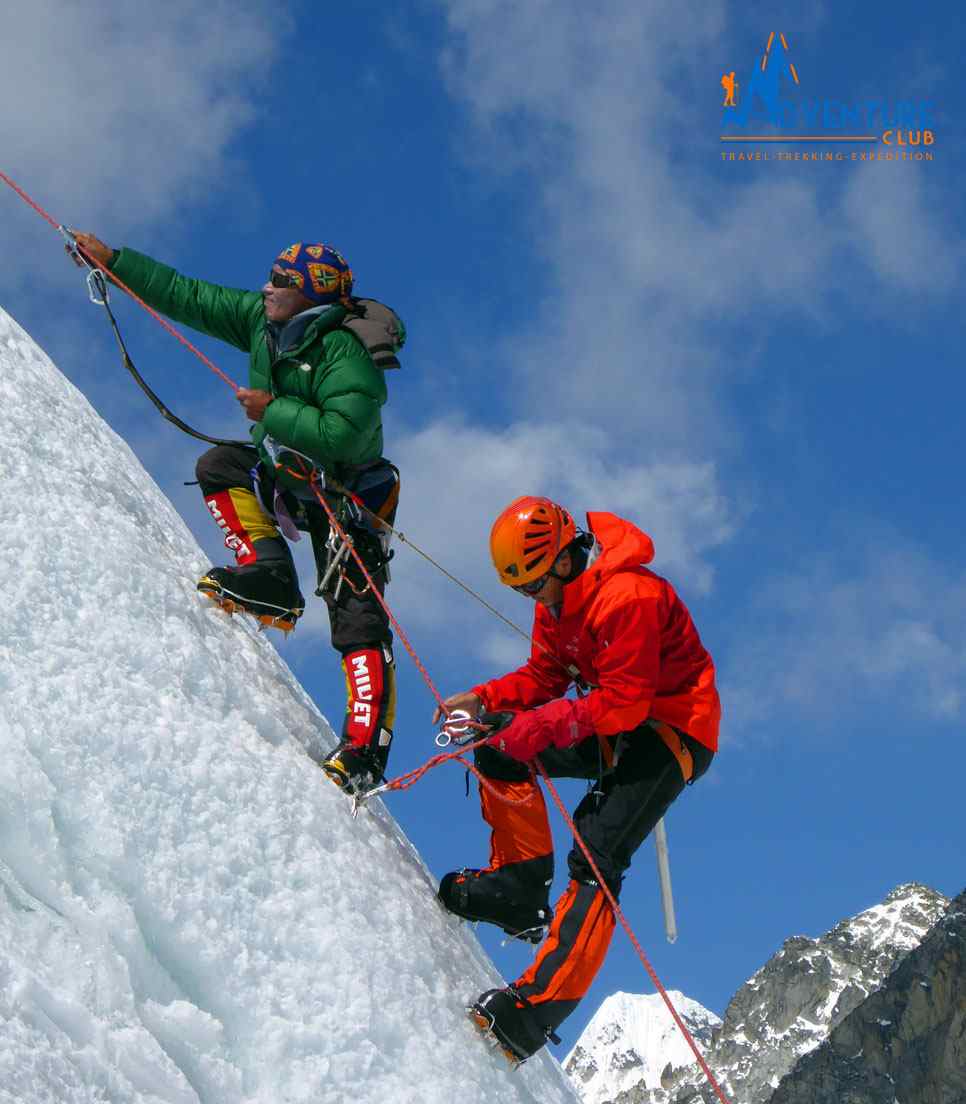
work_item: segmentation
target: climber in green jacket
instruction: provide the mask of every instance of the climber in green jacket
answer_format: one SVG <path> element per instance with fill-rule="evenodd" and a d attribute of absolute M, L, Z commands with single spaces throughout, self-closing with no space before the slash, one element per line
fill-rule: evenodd
<path fill-rule="evenodd" d="M 353 275 L 343 256 L 329 244 L 297 242 L 277 257 L 259 292 L 230 288 L 190 278 L 130 248 L 114 250 L 89 233 L 75 233 L 81 250 L 156 310 L 178 322 L 233 345 L 249 354 L 249 380 L 236 394 L 252 426 L 252 444 L 219 444 L 200 457 L 196 471 L 205 501 L 237 563 L 209 569 L 198 583 L 199 590 L 229 612 L 241 610 L 274 627 L 290 631 L 305 608 L 287 538 L 297 540 L 301 530 L 310 532 L 319 573 L 319 590 L 329 609 L 333 645 L 341 655 L 349 694 L 341 742 L 321 765 L 332 780 L 351 791 L 362 791 L 384 775 L 395 715 L 395 682 L 388 617 L 356 564 L 346 552 L 317 501 L 314 488 L 325 485 L 325 496 L 382 593 L 388 580 L 388 536 L 377 518 L 392 525 L 398 500 L 399 472 L 384 458 L 381 413 L 387 394 L 383 366 L 398 364 L 394 356 L 405 340 L 405 328 L 393 311 L 374 301 L 352 297 Z"/>

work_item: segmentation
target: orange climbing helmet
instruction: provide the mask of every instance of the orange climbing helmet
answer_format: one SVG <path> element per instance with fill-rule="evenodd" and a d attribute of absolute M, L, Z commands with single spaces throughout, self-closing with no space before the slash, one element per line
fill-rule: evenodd
<path fill-rule="evenodd" d="M 501 582 L 511 587 L 532 582 L 550 571 L 558 555 L 576 536 L 576 526 L 570 514 L 550 499 L 538 496 L 522 496 L 514 501 L 498 516 L 491 530 L 490 543 L 491 557 Z"/>

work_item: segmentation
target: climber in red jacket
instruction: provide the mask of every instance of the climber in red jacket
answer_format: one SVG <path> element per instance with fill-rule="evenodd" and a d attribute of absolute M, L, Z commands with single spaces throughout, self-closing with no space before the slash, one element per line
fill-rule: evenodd
<path fill-rule="evenodd" d="M 530 659 L 518 670 L 448 698 L 433 720 L 460 709 L 492 726 L 489 742 L 475 751 L 476 764 L 491 788 L 481 787 L 482 815 L 492 829 L 490 863 L 485 869 L 464 869 L 443 876 L 438 895 L 448 910 L 468 919 L 495 923 L 512 935 L 543 943 L 532 966 L 513 985 L 483 993 L 470 1011 L 480 1026 L 492 1032 L 512 1057 L 521 1062 L 545 1044 L 587 991 L 604 960 L 615 925 L 613 911 L 582 851 L 575 845 L 569 856 L 570 883 L 551 914 L 548 894 L 553 875 L 552 840 L 544 801 L 529 762 L 537 756 L 549 776 L 597 780 L 575 811 L 574 821 L 611 892 L 617 895 L 632 856 L 679 794 L 706 771 L 716 751 L 720 713 L 714 666 L 685 607 L 670 583 L 646 567 L 655 553 L 650 537 L 632 524 L 609 513 L 588 513 L 588 531 L 579 533 L 570 514 L 550 499 L 528 496 L 515 500 L 497 519 L 491 532 L 491 556 L 501 581 L 536 601 Z M 563 697 L 571 683 L 577 685 L 578 698 Z"/>

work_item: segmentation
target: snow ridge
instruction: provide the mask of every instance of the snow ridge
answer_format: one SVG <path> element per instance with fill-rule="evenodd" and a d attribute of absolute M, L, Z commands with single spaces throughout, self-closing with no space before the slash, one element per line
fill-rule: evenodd
<path fill-rule="evenodd" d="M 184 524 L 132 454 L 16 323 L 0 310 L 0 396 L 7 430 L 0 456 L 0 490 L 7 505 L 0 556 L 3 616 L 0 650 L 0 1104 L 345 1104 L 349 1101 L 433 1104 L 485 1101 L 561 1104 L 576 1097 L 550 1054 L 541 1054 L 513 1074 L 466 1021 L 464 1003 L 500 980 L 474 938 L 435 902 L 433 880 L 380 801 L 352 820 L 346 798 L 322 778 L 314 762 L 336 739 L 264 634 L 202 602 L 193 583 L 207 564 Z"/>

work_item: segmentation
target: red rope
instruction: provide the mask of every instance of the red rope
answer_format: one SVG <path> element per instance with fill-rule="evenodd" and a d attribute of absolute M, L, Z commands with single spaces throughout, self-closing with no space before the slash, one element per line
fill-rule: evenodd
<path fill-rule="evenodd" d="M 470 744 L 463 745 L 452 751 L 435 755 L 420 766 L 378 787 L 379 792 L 386 790 L 401 790 L 410 787 L 418 781 L 430 770 L 444 762 L 451 761 L 460 761 L 466 768 L 476 772 L 476 768 L 461 756 L 486 742 L 485 737 Z"/>
<path fill-rule="evenodd" d="M 441 709 L 448 717 L 449 711 L 431 677 L 379 589 L 357 550 L 338 521 L 333 510 L 319 489 L 317 473 L 313 473 L 309 478 L 314 494 L 323 508 L 333 529 L 342 541 L 346 542 L 351 555 L 359 567 L 373 594 L 380 604 Z M 500 793 L 482 774 L 475 765 L 462 758 L 463 754 L 487 742 L 485 737 L 472 743 L 463 745 L 456 751 L 443 753 L 433 757 L 420 767 L 380 786 L 374 792 L 405 789 L 411 786 L 433 767 L 448 761 L 458 761 L 477 778 L 481 785 L 503 803 L 511 805 L 521 805 L 533 800 L 533 793 L 520 800 L 510 799 Z"/>
<path fill-rule="evenodd" d="M 418 781 L 430 770 L 444 762 L 458 762 L 476 777 L 481 787 L 486 790 L 497 800 L 511 806 L 521 806 L 533 800 L 535 796 L 533 792 L 520 799 L 512 799 L 501 793 L 480 771 L 472 762 L 463 758 L 464 754 L 486 744 L 489 737 L 485 736 L 477 741 L 462 745 L 454 751 L 446 752 L 432 757 L 419 767 L 377 787 L 366 794 L 366 798 L 391 790 L 402 790 L 410 787 Z"/>
<path fill-rule="evenodd" d="M 60 230 L 60 225 L 54 219 L 21 188 L 8 176 L 0 169 L 0 178 L 5 182 L 30 206 L 38 213 L 55 229 Z"/>
<path fill-rule="evenodd" d="M 345 541 L 377 600 L 380 604 L 427 684 L 438 705 L 448 715 L 443 699 L 400 624 L 383 597 L 353 544 L 349 542 L 347 536 L 318 486 L 318 475 L 314 471 L 308 479 L 318 500 L 328 517 L 330 524 L 341 539 Z M 168 332 L 175 337 L 236 392 L 240 389 L 224 372 L 114 274 L 108 273 L 109 278 L 136 301 Z M 56 230 L 61 231 L 61 225 L 4 172 L 0 169 L 0 178 Z M 94 268 L 100 269 L 99 263 L 78 245 L 78 249 Z"/>
<path fill-rule="evenodd" d="M 540 760 L 537 756 L 534 762 L 563 818 L 584 855 L 617 919 L 621 924 L 652 982 L 664 1001 L 674 1021 L 688 1043 L 709 1083 L 723 1104 L 731 1104 L 715 1078 L 689 1030 L 675 1009 L 664 986 L 649 960 L 630 924 L 605 880 L 595 860 Z M 506 803 L 516 805 L 532 800 L 532 794 L 521 801 L 512 801 L 497 792 L 474 766 L 462 758 L 463 754 L 485 744 L 485 737 L 452 751 L 434 756 L 421 766 L 371 791 L 369 796 L 391 789 L 402 790 L 415 784 L 430 770 L 444 762 L 458 761 L 472 771 L 481 784 Z"/>
<path fill-rule="evenodd" d="M 119 287 L 149 314 L 170 334 L 195 355 L 236 393 L 240 390 L 239 385 L 234 381 L 208 357 L 159 313 L 135 293 L 117 276 L 109 270 L 105 271 L 99 263 L 78 244 L 78 251 L 92 264 L 94 268 L 104 272 L 106 278 Z"/>
<path fill-rule="evenodd" d="M 105 271 L 102 265 L 77 243 L 77 249 L 93 268 L 104 273 L 107 278 L 126 293 L 157 321 L 164 329 L 198 357 L 202 362 L 218 376 L 236 393 L 240 387 L 220 368 L 153 308 L 135 293 L 118 277 L 109 271 Z M 62 226 L 6 174 L 0 169 L 0 178 L 12 188 L 23 200 L 46 220 L 51 226 L 60 231 Z"/>
<path fill-rule="evenodd" d="M 636 951 L 648 975 L 663 999 L 675 1022 L 683 1034 L 710 1084 L 723 1104 L 730 1104 L 707 1064 L 693 1037 L 675 1009 L 665 989 L 614 896 L 602 875 L 588 847 L 578 831 L 559 794 L 538 757 L 534 760 L 556 804 L 590 866 L 600 887 Z"/>

